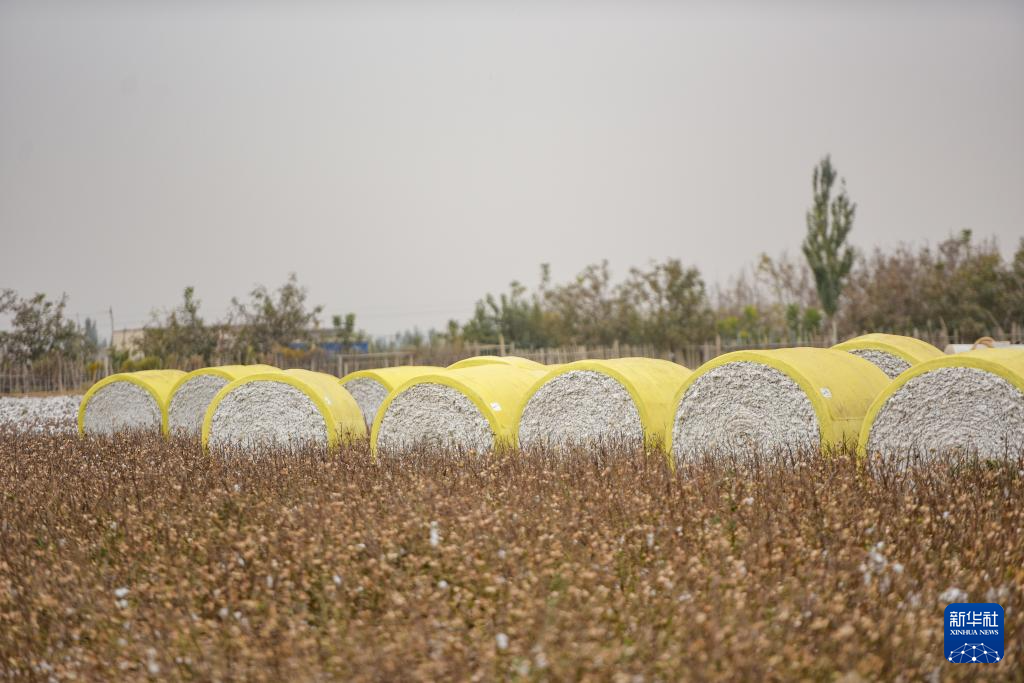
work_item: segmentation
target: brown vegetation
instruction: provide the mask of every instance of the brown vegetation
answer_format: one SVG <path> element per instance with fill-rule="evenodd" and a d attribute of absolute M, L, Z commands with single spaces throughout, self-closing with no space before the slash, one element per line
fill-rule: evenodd
<path fill-rule="evenodd" d="M 645 680 L 920 679 L 1019 676 L 1024 613 L 1024 459 L 1000 466 L 950 462 L 903 474 L 883 468 L 859 468 L 849 456 L 827 460 L 816 454 L 761 461 L 705 460 L 669 473 L 661 459 L 626 453 L 582 453 L 561 460 L 520 454 L 489 458 L 436 454 L 374 464 L 364 449 L 328 453 L 266 454 L 258 459 L 210 459 L 192 445 L 136 436 L 103 441 L 4 433 L 0 435 L 0 678 L 108 680 L 158 678 L 190 680 L 454 679 Z M 964 590 L 972 601 L 996 600 L 1006 608 L 1007 658 L 999 665 L 951 665 L 942 660 L 943 610 L 953 588 Z"/>

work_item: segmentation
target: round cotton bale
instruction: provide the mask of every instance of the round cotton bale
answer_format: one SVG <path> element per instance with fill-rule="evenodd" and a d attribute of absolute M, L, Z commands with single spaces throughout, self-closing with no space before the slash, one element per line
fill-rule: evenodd
<path fill-rule="evenodd" d="M 725 354 L 706 363 L 691 374 L 677 393 L 669 450 L 676 460 L 707 454 L 723 453 L 736 449 L 770 453 L 782 450 L 823 449 L 828 450 L 855 444 L 863 418 L 875 397 L 882 392 L 888 382 L 886 375 L 870 362 L 849 353 L 829 349 L 795 348 L 765 351 L 742 351 Z"/>
<path fill-rule="evenodd" d="M 308 446 L 331 447 L 365 437 L 366 429 L 359 407 L 351 396 L 340 384 L 337 377 L 323 373 L 294 369 L 284 371 L 253 374 L 234 381 L 222 388 L 211 402 L 204 417 L 201 443 L 208 449 L 239 448 L 251 449 L 269 447 L 292 449 Z"/>
<path fill-rule="evenodd" d="M 109 376 L 97 382 L 87 391 L 80 404 L 78 414 L 78 428 L 80 434 L 111 434 L 125 430 L 132 430 L 167 433 L 167 401 L 175 384 L 185 373 L 178 370 L 149 370 L 129 373 L 120 373 Z"/>
<path fill-rule="evenodd" d="M 447 367 L 448 370 L 455 370 L 486 365 L 506 365 L 528 370 L 546 370 L 548 367 L 543 364 L 524 358 L 516 356 L 477 356 L 464 359 L 452 364 Z"/>
<path fill-rule="evenodd" d="M 484 364 L 453 370 L 440 370 L 411 379 L 389 394 L 376 414 L 371 434 L 371 448 L 374 453 L 403 453 L 418 447 L 444 448 L 481 453 L 515 445 L 515 425 L 518 409 L 530 388 L 544 373 L 540 370 L 529 370 L 507 364 Z"/>
<path fill-rule="evenodd" d="M 927 342 L 911 337 L 879 333 L 873 333 L 860 336 L 834 346 L 833 349 L 851 353 L 871 362 L 893 379 L 911 367 L 933 359 L 943 357 L 943 352 Z"/>
<path fill-rule="evenodd" d="M 975 455 L 988 459 L 1014 457 L 1024 453 L 1024 350 L 1006 349 L 985 349 L 939 358 L 915 366 L 891 382 L 870 407 L 860 433 L 859 448 L 861 455 L 878 455 L 888 459 L 925 458 L 955 454 Z"/>
<path fill-rule="evenodd" d="M 434 366 L 399 366 L 395 367 L 358 371 L 350 373 L 340 380 L 341 384 L 352 396 L 359 407 L 367 426 L 372 425 L 379 408 L 389 393 L 411 379 L 424 374 L 442 369 Z"/>
<path fill-rule="evenodd" d="M 167 411 L 168 433 L 197 438 L 201 435 L 204 416 L 209 405 L 219 390 L 231 382 L 249 375 L 280 371 L 272 365 L 232 365 L 203 368 L 190 372 L 179 378 L 171 392 Z"/>
<path fill-rule="evenodd" d="M 517 421 L 518 444 L 524 449 L 543 448 L 561 449 L 590 445 L 630 445 L 638 447 L 662 448 L 667 441 L 667 428 L 672 418 L 675 395 L 691 373 L 687 368 L 666 360 L 643 358 L 625 358 L 608 360 L 586 360 L 568 363 L 546 373 L 529 391 Z"/>

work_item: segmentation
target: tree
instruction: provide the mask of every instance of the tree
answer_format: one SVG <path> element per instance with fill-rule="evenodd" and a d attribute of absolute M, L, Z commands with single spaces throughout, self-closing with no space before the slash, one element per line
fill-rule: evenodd
<path fill-rule="evenodd" d="M 462 327 L 457 319 L 449 319 L 444 336 L 446 342 L 456 347 L 461 347 L 464 340 L 464 337 L 462 331 Z"/>
<path fill-rule="evenodd" d="M 841 187 L 838 194 L 832 199 L 832 189 L 837 175 L 827 155 L 814 170 L 812 180 L 813 204 L 806 216 L 807 234 L 803 243 L 803 251 L 814 277 L 820 303 L 827 317 L 833 324 L 844 282 L 853 266 L 854 251 L 846 242 L 854 221 L 856 205 L 850 201 L 846 193 L 845 180 L 841 180 Z"/>
<path fill-rule="evenodd" d="M 661 263 L 656 263 L 647 271 L 634 268 L 622 288 L 622 310 L 630 321 L 628 336 L 623 340 L 633 343 L 650 344 L 660 349 L 680 349 L 685 345 L 702 343 L 713 333 L 712 315 L 707 301 L 703 279 L 696 268 L 686 267 L 677 259 L 669 259 Z"/>
<path fill-rule="evenodd" d="M 978 243 L 972 242 L 972 231 L 965 229 L 959 235 L 946 240 L 939 245 L 938 261 L 933 271 L 931 288 L 932 300 L 937 304 L 944 323 L 950 328 L 956 330 L 966 339 L 989 335 L 1001 336 L 1008 333 L 1013 322 L 1010 301 L 1012 270 L 1004 261 L 995 243 L 991 241 Z"/>
<path fill-rule="evenodd" d="M 588 344 L 607 345 L 621 339 L 625 331 L 624 313 L 622 309 L 622 293 L 620 288 L 613 285 L 608 261 L 586 266 L 571 282 L 553 287 L 550 284 L 550 272 L 546 263 L 542 267 L 542 282 L 539 296 L 544 310 L 543 320 L 549 343 L 556 345 L 567 344 Z"/>
<path fill-rule="evenodd" d="M 1009 307 L 1009 316 L 1024 328 L 1024 238 L 1021 238 L 1013 260 L 1008 278 L 1010 283 L 1008 295 L 1010 300 Z"/>
<path fill-rule="evenodd" d="M 291 273 L 286 282 L 273 293 L 260 284 L 250 292 L 249 302 L 245 303 L 233 297 L 229 325 L 233 326 L 234 344 L 234 354 L 240 361 L 248 361 L 256 353 L 269 353 L 278 347 L 285 347 L 293 342 L 311 342 L 310 329 L 317 325 L 322 306 L 306 307 L 307 290 L 299 285 L 295 273 Z"/>
<path fill-rule="evenodd" d="M 80 357 L 95 351 L 95 346 L 91 344 L 84 331 L 64 316 L 67 299 L 66 293 L 56 301 L 47 299 L 46 294 L 38 293 L 28 298 L 20 298 L 13 289 L 0 290 L 0 315 L 10 315 L 11 330 L 0 332 L 0 356 L 16 365 L 32 365 L 51 356 Z"/>
<path fill-rule="evenodd" d="M 332 316 L 332 323 L 334 339 L 341 344 L 343 348 L 348 348 L 361 335 L 356 330 L 356 314 L 350 312 L 343 316 L 336 314 Z"/>
<path fill-rule="evenodd" d="M 195 298 L 194 288 L 190 286 L 184 289 L 182 305 L 161 315 L 155 311 L 152 315 L 152 324 L 144 328 L 142 338 L 138 345 L 143 355 L 148 358 L 158 358 L 164 367 L 172 367 L 185 364 L 194 359 L 205 365 L 212 365 L 218 342 L 218 329 L 207 326 L 199 315 L 200 301 Z"/>
<path fill-rule="evenodd" d="M 716 326 L 719 334 L 723 339 L 740 341 L 744 343 L 796 343 L 818 333 L 820 326 L 820 305 L 813 275 L 804 257 L 793 258 L 785 252 L 774 257 L 764 253 L 751 265 L 746 267 L 724 287 L 716 287 L 714 292 Z"/>
<path fill-rule="evenodd" d="M 915 329 L 934 334 L 943 331 L 970 340 L 987 335 L 1002 337 L 1024 322 L 1024 248 L 1019 250 L 1013 262 L 1005 263 L 994 241 L 975 241 L 969 229 L 940 242 L 937 248 L 901 246 L 887 253 L 877 249 L 868 256 L 857 259 L 844 291 L 844 306 L 839 322 L 845 336 L 868 331 L 886 331 L 911 335 Z"/>
<path fill-rule="evenodd" d="M 774 258 L 763 252 L 754 268 L 755 284 L 758 288 L 764 286 L 771 292 L 773 299 L 770 304 L 781 309 L 793 304 L 802 309 L 813 308 L 819 302 L 815 288 L 813 275 L 806 263 L 792 260 L 784 251 L 780 256 Z"/>
<path fill-rule="evenodd" d="M 89 344 L 96 348 L 100 346 L 98 330 L 96 322 L 91 318 L 88 317 L 85 319 L 83 332 Z"/>
<path fill-rule="evenodd" d="M 514 343 L 520 346 L 531 347 L 543 345 L 545 340 L 541 321 L 542 313 L 537 297 L 526 297 L 527 288 L 517 281 L 513 281 L 509 287 L 509 292 L 496 296 L 489 294 L 476 303 L 474 314 L 463 330 L 463 336 L 468 341 L 482 343 Z"/>
<path fill-rule="evenodd" d="M 687 344 L 699 343 L 712 333 L 712 319 L 703 281 L 697 269 L 684 267 L 676 258 L 653 264 L 650 270 L 633 269 L 625 283 L 613 284 L 607 261 L 587 266 L 570 282 L 552 286 L 548 264 L 542 264 L 540 286 L 532 294 L 518 282 L 511 283 L 508 294 L 489 295 L 477 302 L 474 315 L 462 329 L 461 337 L 470 342 L 496 343 L 501 340 L 523 347 L 553 346 L 567 344 L 610 345 L 617 341 L 636 344 L 649 344 L 666 349 L 676 349 Z M 461 336 L 448 329 L 447 339 L 455 339 Z"/>
<path fill-rule="evenodd" d="M 716 323 L 716 328 L 719 335 L 728 340 L 741 342 L 747 344 L 757 343 L 767 337 L 767 329 L 760 311 L 755 305 L 746 305 L 738 315 L 720 316 Z"/>

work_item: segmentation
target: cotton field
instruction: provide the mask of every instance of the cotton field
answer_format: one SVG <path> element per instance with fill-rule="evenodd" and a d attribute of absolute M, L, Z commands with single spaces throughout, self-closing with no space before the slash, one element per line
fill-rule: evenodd
<path fill-rule="evenodd" d="M 546 365 L 514 357 L 476 357 L 445 367 L 410 366 L 357 372 L 344 376 L 258 365 L 112 374 L 80 396 L 0 398 L 0 669 L 14 679 L 99 680 L 180 678 L 210 680 L 602 680 L 610 665 L 638 680 L 749 680 L 817 679 L 839 670 L 847 680 L 932 679 L 942 655 L 941 611 L 948 602 L 997 602 L 1004 607 L 1008 633 L 1024 628 L 1024 540 L 1024 350 L 984 349 L 950 356 L 906 338 L 870 334 L 830 349 L 797 348 L 727 353 L 695 368 L 645 357 Z M 1019 652 L 1008 648 L 1002 666 L 1019 668 Z"/>

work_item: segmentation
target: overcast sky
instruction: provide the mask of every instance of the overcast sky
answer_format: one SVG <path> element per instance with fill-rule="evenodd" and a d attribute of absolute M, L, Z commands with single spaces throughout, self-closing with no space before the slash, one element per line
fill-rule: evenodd
<path fill-rule="evenodd" d="M 566 280 L 586 264 L 608 258 L 615 273 L 671 256 L 700 267 L 709 283 L 722 282 L 762 252 L 799 252 L 814 163 L 829 152 L 859 207 L 852 242 L 861 247 L 937 241 L 966 226 L 1011 252 L 1024 229 L 1024 2 L 795 2 L 789 3 L 545 2 L 11 2 L 0 2 L 0 287 L 69 295 L 72 314 L 99 316 L 104 337 L 110 305 L 118 328 L 144 324 L 152 308 L 176 305 L 184 285 L 194 285 L 210 319 L 258 282 L 277 286 L 294 270 L 326 314 L 355 311 L 360 325 L 376 335 L 470 316 L 474 300 L 517 279 L 533 285 L 541 262 L 550 262 L 555 280 Z"/>

